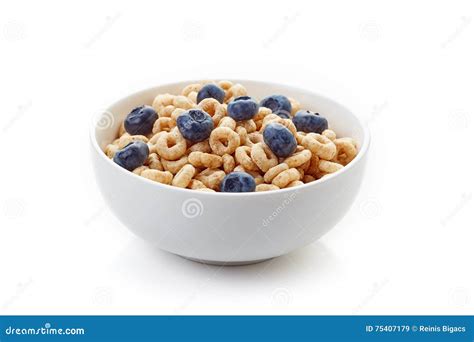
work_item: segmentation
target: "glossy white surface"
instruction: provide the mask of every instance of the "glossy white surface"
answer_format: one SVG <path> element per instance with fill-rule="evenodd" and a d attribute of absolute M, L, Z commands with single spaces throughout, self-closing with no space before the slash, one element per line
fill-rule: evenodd
<path fill-rule="evenodd" d="M 283 94 L 298 99 L 303 107 L 322 113 L 327 117 L 331 127 L 340 136 L 352 136 L 359 144 L 359 154 L 351 163 L 338 173 L 324 179 L 295 188 L 271 192 L 231 194 L 198 192 L 164 185 L 142 178 L 119 167 L 105 156 L 102 149 L 115 138 L 120 124 L 125 116 L 135 107 L 144 104 L 150 104 L 157 94 L 166 93 L 179 94 L 181 89 L 194 81 L 190 81 L 160 86 L 133 94 L 115 103 L 92 123 L 91 136 L 93 161 L 100 189 L 110 208 L 123 224 L 146 241 L 166 251 L 186 257 L 216 263 L 249 263 L 283 255 L 316 240 L 332 228 L 344 215 L 350 207 L 356 195 L 362 180 L 369 140 L 368 131 L 354 114 L 336 102 L 308 91 L 278 84 L 244 80 L 231 80 L 245 85 L 249 94 L 259 99 L 270 94 Z"/>

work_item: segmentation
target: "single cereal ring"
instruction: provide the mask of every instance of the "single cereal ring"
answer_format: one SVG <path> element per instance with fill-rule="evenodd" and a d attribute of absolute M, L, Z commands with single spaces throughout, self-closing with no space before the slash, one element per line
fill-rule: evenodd
<path fill-rule="evenodd" d="M 339 163 L 345 166 L 349 163 L 356 157 L 357 153 L 357 149 L 353 144 L 351 139 L 344 138 L 334 139 L 335 146 L 336 144 L 337 151 L 336 155 L 334 159 Z"/>
<path fill-rule="evenodd" d="M 119 149 L 122 149 L 131 143 L 135 141 L 141 141 L 145 143 L 149 142 L 148 141 L 148 138 L 142 135 L 130 135 L 127 133 L 126 133 L 119 138 L 117 145 Z"/>
<path fill-rule="evenodd" d="M 257 121 L 262 120 L 267 116 L 271 114 L 273 114 L 272 113 L 271 109 L 264 107 L 259 107 L 257 114 L 254 116 L 253 120 Z"/>
<path fill-rule="evenodd" d="M 315 154 L 322 159 L 329 160 L 333 159 L 335 156 L 337 151 L 336 146 L 330 139 L 325 136 L 315 133 L 309 133 L 304 137 L 302 141 L 302 145 L 308 149 L 314 154 Z"/>
<path fill-rule="evenodd" d="M 291 182 L 285 187 L 287 188 L 294 187 L 302 185 L 304 185 L 304 183 L 303 182 L 299 180 L 296 180 Z"/>
<path fill-rule="evenodd" d="M 187 147 L 186 141 L 177 128 L 175 127 L 172 131 L 165 133 L 159 137 L 155 145 L 156 147 L 157 154 L 161 157 L 168 160 L 176 160 L 182 157 L 186 151 Z"/>
<path fill-rule="evenodd" d="M 163 167 L 158 155 L 155 153 L 150 153 L 145 163 L 149 168 L 161 171 L 164 171 Z"/>
<path fill-rule="evenodd" d="M 191 189 L 197 190 L 198 189 L 203 189 L 207 188 L 202 182 L 196 179 L 192 179 L 188 185 L 188 188 Z"/>
<path fill-rule="evenodd" d="M 289 102 L 290 100 L 291 108 L 291 115 L 294 116 L 298 110 L 299 111 L 301 109 L 301 105 L 300 104 L 296 99 L 289 97 L 288 98 Z"/>
<path fill-rule="evenodd" d="M 250 120 L 241 121 L 237 123 L 237 127 L 244 127 L 247 133 L 251 133 L 256 131 L 256 125 L 254 121 L 255 120 L 250 119 Z"/>
<path fill-rule="evenodd" d="M 164 170 L 171 172 L 172 174 L 176 174 L 182 167 L 188 163 L 188 156 L 184 155 L 179 159 L 177 160 L 172 161 L 174 160 L 161 159 L 161 162 Z"/>
<path fill-rule="evenodd" d="M 297 134 L 297 130 L 291 119 L 284 119 L 275 114 L 270 114 L 263 119 L 263 123 L 260 129 L 261 133 L 269 123 L 274 122 L 279 123 L 286 127 L 296 138 Z"/>
<path fill-rule="evenodd" d="M 211 148 L 209 144 L 209 140 L 205 140 L 194 144 L 189 147 L 186 153 L 189 154 L 189 153 L 197 151 L 205 153 L 210 153 L 212 152 Z"/>
<path fill-rule="evenodd" d="M 247 170 L 241 165 L 237 165 L 234 169 L 233 171 L 236 172 L 247 172 Z"/>
<path fill-rule="evenodd" d="M 280 173 L 289 169 L 288 165 L 284 163 L 281 163 L 269 169 L 264 175 L 264 179 L 266 183 L 271 183 L 274 178 Z"/>
<path fill-rule="evenodd" d="M 226 108 L 226 107 L 219 103 L 216 99 L 212 98 L 205 98 L 207 99 L 203 99 L 199 104 L 198 107 L 207 113 L 211 116 L 215 127 L 216 126 L 217 126 L 221 119 L 225 117 L 227 113 Z"/>
<path fill-rule="evenodd" d="M 159 132 L 164 131 L 169 132 L 172 128 L 176 127 L 176 121 L 170 117 L 160 117 L 155 121 L 152 132 L 155 134 Z"/>
<path fill-rule="evenodd" d="M 250 140 L 251 145 L 261 143 L 263 143 L 263 135 L 259 132 L 254 132 L 247 134 L 248 140 L 249 142 Z"/>
<path fill-rule="evenodd" d="M 193 91 L 186 96 L 195 104 L 197 104 L 197 98 L 198 92 Z"/>
<path fill-rule="evenodd" d="M 273 184 L 281 188 L 285 188 L 288 184 L 292 182 L 300 179 L 300 175 L 299 171 L 295 168 L 291 168 L 289 169 L 284 171 L 280 173 L 273 178 L 272 183 Z"/>
<path fill-rule="evenodd" d="M 248 135 L 246 130 L 244 127 L 238 126 L 235 130 L 236 132 L 239 136 L 240 141 L 240 145 L 247 145 L 248 141 Z"/>
<path fill-rule="evenodd" d="M 332 141 L 334 141 L 336 138 L 336 134 L 333 130 L 327 129 L 322 132 L 323 137 L 324 136 L 325 136 Z"/>
<path fill-rule="evenodd" d="M 181 114 L 186 112 L 186 110 L 181 108 L 176 108 L 176 110 L 175 108 L 171 114 L 170 118 L 174 120 L 175 122 L 180 114 L 181 116 Z M 176 124 L 175 125 L 176 127 Z"/>
<path fill-rule="evenodd" d="M 240 136 L 234 131 L 227 127 L 216 127 L 211 133 L 209 140 L 209 144 L 213 152 L 221 156 L 225 154 L 233 154 L 240 145 Z"/>
<path fill-rule="evenodd" d="M 224 171 L 217 169 L 205 169 L 196 176 L 195 178 L 200 181 L 208 188 L 215 190 L 219 190 L 220 186 L 220 184 L 226 175 Z"/>
<path fill-rule="evenodd" d="M 218 126 L 219 127 L 227 127 L 233 130 L 235 130 L 237 124 L 235 120 L 230 117 L 226 116 L 219 121 Z"/>
<path fill-rule="evenodd" d="M 188 85 L 182 90 L 181 95 L 188 96 L 190 93 L 195 92 L 197 93 L 201 89 L 203 85 L 199 83 L 193 83 L 195 84 L 190 84 Z"/>
<path fill-rule="evenodd" d="M 303 182 L 305 183 L 309 183 L 316 180 L 316 178 L 308 174 L 306 174 L 303 178 Z"/>
<path fill-rule="evenodd" d="M 194 166 L 190 165 L 191 164 L 186 164 L 181 168 L 175 176 L 172 181 L 172 185 L 177 187 L 186 188 L 189 184 L 194 176 L 196 170 L 195 170 Z"/>
<path fill-rule="evenodd" d="M 233 156 L 229 154 L 225 154 L 222 156 L 223 164 L 223 168 L 226 174 L 232 172 L 235 167 L 235 161 Z"/>
<path fill-rule="evenodd" d="M 241 146 L 236 149 L 235 154 L 235 158 L 238 163 L 243 166 L 246 170 L 253 171 L 257 171 L 260 169 L 259 168 L 256 163 L 252 160 L 251 155 L 251 148 L 247 146 Z"/>
<path fill-rule="evenodd" d="M 222 80 L 218 82 L 218 86 L 224 90 L 229 90 L 233 85 L 234 84 L 230 81 L 226 80 Z"/>
<path fill-rule="evenodd" d="M 160 136 L 161 136 L 167 133 L 168 132 L 163 131 L 161 132 L 159 132 L 153 135 L 149 140 L 149 146 L 150 144 L 154 145 L 156 144 Z"/>
<path fill-rule="evenodd" d="M 173 112 L 176 108 L 176 107 L 172 105 L 167 105 L 169 106 L 166 106 L 158 113 L 160 117 L 171 117 L 171 116 Z"/>
<path fill-rule="evenodd" d="M 310 150 L 304 149 L 305 150 L 295 152 L 294 154 L 284 160 L 285 163 L 291 168 L 299 167 L 306 163 L 307 162 L 311 160 L 312 154 Z"/>
<path fill-rule="evenodd" d="M 114 144 L 108 144 L 105 149 L 104 151 L 106 155 L 110 158 L 113 158 L 115 154 L 119 149 L 118 145 Z"/>
<path fill-rule="evenodd" d="M 277 190 L 281 189 L 277 186 L 272 184 L 260 184 L 256 186 L 256 191 L 258 192 L 265 191 Z"/>
<path fill-rule="evenodd" d="M 200 151 L 193 151 L 195 152 L 191 152 L 188 156 L 188 159 L 189 163 L 196 167 L 203 167 L 213 169 L 220 168 L 222 165 L 223 161 L 221 156 L 216 155 L 208 153 L 198 152 Z"/>
<path fill-rule="evenodd" d="M 278 164 L 278 160 L 277 156 L 273 153 L 267 145 L 262 142 L 260 142 L 253 145 L 251 149 L 251 157 L 253 161 L 258 167 L 261 171 L 266 172 L 270 169 L 274 167 Z"/>
<path fill-rule="evenodd" d="M 194 105 L 193 101 L 186 96 L 181 95 L 177 95 L 173 100 L 173 105 L 175 108 L 179 108 L 187 110 L 192 108 L 195 106 Z"/>
<path fill-rule="evenodd" d="M 155 97 L 155 98 L 152 104 L 152 106 L 158 114 L 161 117 L 160 113 L 164 110 L 165 107 L 173 104 L 173 101 L 175 96 L 170 94 L 160 94 Z"/>
<path fill-rule="evenodd" d="M 320 160 L 319 165 L 320 172 L 321 171 L 325 173 L 333 173 L 342 169 L 344 167 L 341 164 L 325 160 Z"/>
<path fill-rule="evenodd" d="M 148 179 L 161 183 L 166 184 L 171 184 L 173 178 L 173 174 L 171 172 L 167 171 L 162 171 L 151 169 L 146 169 L 148 170 L 143 170 L 140 175 L 141 176 Z"/>
<path fill-rule="evenodd" d="M 225 103 L 228 103 L 234 100 L 235 98 L 243 96 L 246 96 L 247 94 L 246 88 L 243 85 L 239 84 L 233 84 L 229 89 L 224 92 L 226 92 L 225 97 Z"/>
<path fill-rule="evenodd" d="M 144 170 L 148 170 L 149 168 L 150 167 L 144 165 L 142 166 L 141 166 L 133 170 L 133 174 L 134 173 L 138 175 L 142 175 L 141 174 Z"/>

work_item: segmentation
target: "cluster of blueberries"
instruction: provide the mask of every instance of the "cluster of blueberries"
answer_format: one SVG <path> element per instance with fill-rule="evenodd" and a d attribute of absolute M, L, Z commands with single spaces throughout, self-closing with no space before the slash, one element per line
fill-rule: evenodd
<path fill-rule="evenodd" d="M 243 121 L 252 119 L 257 113 L 260 106 L 271 109 L 272 113 L 286 119 L 290 119 L 292 107 L 288 98 L 282 95 L 272 95 L 262 99 L 259 104 L 252 98 L 248 96 L 237 97 L 227 105 L 227 114 L 236 121 Z M 177 117 L 177 127 L 184 138 L 193 143 L 199 142 L 208 139 L 214 127 L 211 115 L 200 109 L 191 109 Z M 274 154 L 279 157 L 288 157 L 296 150 L 297 142 L 290 130 L 278 123 L 269 123 L 262 132 L 264 141 Z M 147 135 L 151 133 L 155 122 L 158 118 L 156 111 L 150 106 L 145 105 L 133 109 L 127 116 L 124 122 L 125 130 L 132 135 Z M 130 171 L 144 164 L 149 154 L 148 145 L 140 141 L 135 141 L 116 153 L 113 159 L 115 163 Z M 291 118 L 298 131 L 321 133 L 329 127 L 326 119 L 318 114 L 307 110 L 300 110 Z M 248 192 L 255 191 L 256 186 L 254 178 L 245 172 L 231 172 L 223 179 L 220 191 L 225 192 Z M 207 84 L 198 92 L 197 99 L 198 103 L 207 98 L 215 98 L 220 104 L 224 102 L 225 93 L 223 89 L 213 84 Z"/>

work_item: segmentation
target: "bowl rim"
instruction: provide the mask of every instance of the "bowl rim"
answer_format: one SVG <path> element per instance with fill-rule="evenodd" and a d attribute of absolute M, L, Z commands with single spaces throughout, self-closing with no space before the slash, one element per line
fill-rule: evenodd
<path fill-rule="evenodd" d="M 231 192 L 214 192 L 198 191 L 190 189 L 177 187 L 153 181 L 140 176 L 121 167 L 108 158 L 104 152 L 100 147 L 95 136 L 97 125 L 100 120 L 90 120 L 89 136 L 94 149 L 105 161 L 125 174 L 145 183 L 157 187 L 158 191 L 159 189 L 183 192 L 183 194 L 202 196 L 217 196 L 221 197 L 228 196 L 232 197 L 263 196 L 268 196 L 274 194 L 284 194 L 314 187 L 315 189 L 319 187 L 323 184 L 345 173 L 361 161 L 369 149 L 370 143 L 370 132 L 367 124 L 362 121 L 357 115 L 340 103 L 326 96 L 313 91 L 294 86 L 273 82 L 267 82 L 258 80 L 244 79 L 224 79 L 236 83 L 241 83 L 245 85 L 245 83 L 264 84 L 270 86 L 274 86 L 288 88 L 295 92 L 303 92 L 313 94 L 318 96 L 341 107 L 356 119 L 363 131 L 364 142 L 360 147 L 357 155 L 351 162 L 338 171 L 315 181 L 294 187 L 281 189 L 272 191 L 229 193 Z M 204 80 L 185 80 L 177 82 L 166 83 L 142 89 L 119 99 L 107 107 L 104 112 L 108 111 L 108 109 L 127 99 L 146 93 L 153 89 L 166 86 L 173 87 L 181 85 L 202 82 Z"/>

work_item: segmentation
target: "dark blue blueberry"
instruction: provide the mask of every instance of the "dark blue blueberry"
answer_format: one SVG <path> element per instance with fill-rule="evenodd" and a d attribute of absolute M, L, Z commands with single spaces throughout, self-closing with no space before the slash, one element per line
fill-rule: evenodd
<path fill-rule="evenodd" d="M 225 95 L 225 93 L 223 89 L 216 85 L 212 84 L 207 84 L 201 88 L 197 95 L 197 103 L 199 103 L 204 99 L 209 98 L 213 98 L 217 100 L 218 102 L 223 103 Z"/>
<path fill-rule="evenodd" d="M 225 176 L 225 177 L 222 181 L 220 187 L 220 192 L 254 192 L 256 188 L 256 183 L 254 178 L 249 174 L 245 172 L 232 172 Z"/>
<path fill-rule="evenodd" d="M 177 126 L 184 138 L 192 142 L 199 142 L 204 140 L 208 138 L 213 130 L 214 126 L 212 119 L 210 115 L 204 111 L 197 109 L 192 109 L 185 112 L 178 116 L 177 120 Z"/>
<path fill-rule="evenodd" d="M 282 95 L 273 95 L 266 97 L 260 102 L 260 106 L 265 107 L 270 109 L 275 113 L 280 110 L 283 110 L 288 113 L 291 113 L 292 107 L 290 102 L 287 97 L 286 97 Z"/>
<path fill-rule="evenodd" d="M 125 147 L 115 153 L 113 160 L 116 163 L 120 166 L 130 171 L 132 171 L 138 167 L 142 166 L 146 160 L 149 154 L 149 149 L 147 144 L 141 141 L 136 141 L 129 144 Z"/>
<path fill-rule="evenodd" d="M 308 132 L 306 133 L 312 132 L 320 134 L 325 130 L 328 129 L 328 123 L 327 119 L 321 116 L 317 113 L 312 112 L 307 110 L 299 110 L 295 115 L 292 120 L 298 131 Z"/>
<path fill-rule="evenodd" d="M 265 143 L 277 157 L 286 157 L 292 154 L 295 150 L 297 146 L 297 142 L 291 131 L 281 124 L 273 122 L 266 125 L 263 134 L 263 138 Z"/>
<path fill-rule="evenodd" d="M 158 118 L 158 115 L 154 109 L 150 106 L 145 105 L 136 108 L 131 111 L 127 116 L 124 122 L 125 129 L 129 134 L 134 135 L 147 135 L 152 132 L 153 126 L 155 122 Z"/>
<path fill-rule="evenodd" d="M 230 117 L 237 121 L 241 121 L 248 120 L 252 119 L 258 111 L 259 106 L 255 100 L 248 96 L 242 96 L 238 97 L 228 104 L 227 108 L 227 112 Z"/>
<path fill-rule="evenodd" d="M 291 113 L 286 111 L 287 110 L 280 109 L 273 113 L 279 116 L 284 119 L 290 119 L 291 117 Z"/>

